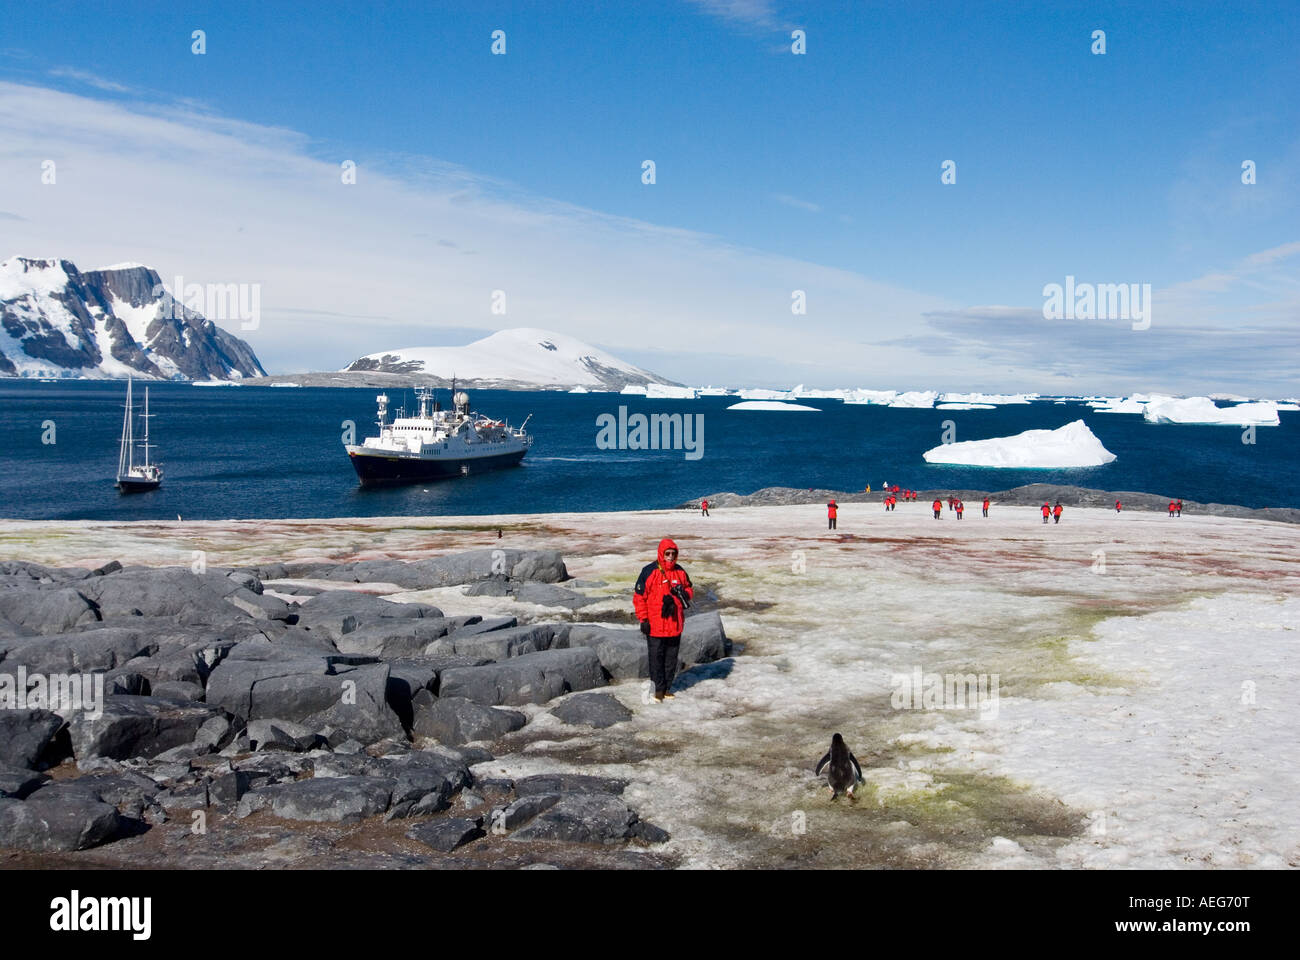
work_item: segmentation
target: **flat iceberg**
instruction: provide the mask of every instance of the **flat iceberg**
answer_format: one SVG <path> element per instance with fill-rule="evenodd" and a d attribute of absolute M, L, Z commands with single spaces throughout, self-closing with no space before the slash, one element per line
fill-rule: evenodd
<path fill-rule="evenodd" d="M 1146 404 L 1142 415 L 1148 422 L 1157 423 L 1227 425 L 1237 426 L 1258 425 L 1279 425 L 1278 408 L 1274 401 L 1264 401 L 1243 403 L 1228 407 L 1218 407 L 1210 397 L 1193 397 L 1189 398 L 1157 398 Z"/>
<path fill-rule="evenodd" d="M 696 388 L 690 387 L 675 386 L 653 382 L 646 385 L 646 395 L 648 399 L 696 399 Z"/>
<path fill-rule="evenodd" d="M 943 402 L 935 405 L 935 409 L 948 410 L 988 410 L 997 409 L 996 405 L 988 403 L 966 402 Z"/>
<path fill-rule="evenodd" d="M 1062 468 L 1099 466 L 1115 460 L 1115 455 L 1107 451 L 1081 418 L 1055 430 L 1033 429 L 1008 437 L 944 444 L 926 451 L 922 456 L 928 463 L 1014 468 Z"/>
<path fill-rule="evenodd" d="M 763 400 L 747 400 L 730 405 L 726 409 L 730 410 L 757 411 L 761 410 L 766 411 L 776 410 L 820 412 L 819 408 L 805 405 L 775 401 Z"/>
<path fill-rule="evenodd" d="M 1040 394 L 993 394 L 971 393 L 955 393 L 949 392 L 941 395 L 940 400 L 943 404 L 957 403 L 982 405 L 978 408 L 991 405 L 1027 404 L 1034 400 L 1039 398 Z"/>
<path fill-rule="evenodd" d="M 937 391 L 909 391 L 897 395 L 888 405 L 895 408 L 932 408 L 938 396 Z"/>

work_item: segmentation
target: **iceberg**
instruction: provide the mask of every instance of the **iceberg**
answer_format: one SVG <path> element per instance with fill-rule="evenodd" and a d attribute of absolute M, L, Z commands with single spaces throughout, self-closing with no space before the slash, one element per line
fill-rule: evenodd
<path fill-rule="evenodd" d="M 897 408 L 932 408 L 938 396 L 937 391 L 909 391 L 897 395 L 888 405 Z"/>
<path fill-rule="evenodd" d="M 648 399 L 696 399 L 696 390 L 692 387 L 673 386 L 655 382 L 646 385 L 646 395 Z"/>
<path fill-rule="evenodd" d="M 1145 402 L 1133 397 L 1129 398 L 1108 398 L 1103 400 L 1089 401 L 1088 406 L 1093 407 L 1098 413 L 1143 414 L 1145 409 Z"/>
<path fill-rule="evenodd" d="M 992 410 L 997 408 L 995 404 L 986 403 L 964 402 L 943 402 L 935 405 L 935 409 L 948 410 Z"/>
<path fill-rule="evenodd" d="M 791 392 L 759 388 L 739 390 L 737 395 L 743 400 L 764 401 L 778 401 L 791 399 Z"/>
<path fill-rule="evenodd" d="M 990 405 L 1027 404 L 1034 400 L 1039 398 L 1040 394 L 997 394 L 967 393 L 943 393 L 939 399 L 943 404 L 955 403 Z"/>
<path fill-rule="evenodd" d="M 1273 401 L 1264 401 L 1243 403 L 1228 407 L 1218 407 L 1210 397 L 1194 397 L 1190 398 L 1157 398 L 1146 404 L 1143 415 L 1148 422 L 1157 423 L 1225 425 L 1239 426 L 1258 425 L 1278 426 L 1280 422 L 1277 404 Z"/>
<path fill-rule="evenodd" d="M 623 395 L 638 395 L 645 396 L 647 393 L 647 387 L 644 385 L 638 385 L 630 384 L 624 386 L 619 393 Z"/>
<path fill-rule="evenodd" d="M 754 411 L 762 410 L 767 411 L 776 410 L 820 412 L 819 408 L 805 405 L 784 402 L 765 400 L 746 400 L 729 406 L 725 409 L 731 410 Z"/>
<path fill-rule="evenodd" d="M 1080 419 L 1054 430 L 1040 429 L 1029 430 L 1013 436 L 944 444 L 926 451 L 922 457 L 929 463 L 1012 468 L 1063 468 L 1100 466 L 1116 459 L 1090 430 L 1084 421 Z"/>

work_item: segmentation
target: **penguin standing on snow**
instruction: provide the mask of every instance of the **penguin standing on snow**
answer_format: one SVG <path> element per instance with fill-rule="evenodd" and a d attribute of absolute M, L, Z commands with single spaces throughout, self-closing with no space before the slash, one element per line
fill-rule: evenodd
<path fill-rule="evenodd" d="M 835 733 L 829 750 L 817 764 L 814 774 L 819 775 L 829 763 L 828 780 L 832 800 L 836 799 L 840 792 L 845 792 L 852 801 L 854 788 L 859 783 L 864 782 L 859 762 L 848 748 L 841 734 Z"/>

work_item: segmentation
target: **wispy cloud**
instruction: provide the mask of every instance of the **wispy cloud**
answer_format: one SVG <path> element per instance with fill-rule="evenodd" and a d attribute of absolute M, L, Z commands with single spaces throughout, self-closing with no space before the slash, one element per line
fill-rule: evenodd
<path fill-rule="evenodd" d="M 687 0 L 709 14 L 735 24 L 768 29 L 775 29 L 781 26 L 773 0 Z"/>
<path fill-rule="evenodd" d="M 68 67 L 58 67 L 49 70 L 48 75 L 56 78 L 73 80 L 107 92 L 122 93 L 130 93 L 132 88 L 117 82 L 106 79 L 87 71 Z"/>
<path fill-rule="evenodd" d="M 800 199 L 791 195 L 785 194 L 773 194 L 773 198 L 784 205 L 810 212 L 821 212 L 823 208 L 816 203 Z"/>

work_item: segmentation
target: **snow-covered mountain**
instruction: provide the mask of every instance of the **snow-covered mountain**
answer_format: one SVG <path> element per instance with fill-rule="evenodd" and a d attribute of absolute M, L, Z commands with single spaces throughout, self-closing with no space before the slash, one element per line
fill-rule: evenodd
<path fill-rule="evenodd" d="M 617 391 L 628 385 L 659 383 L 679 385 L 623 361 L 602 350 L 569 336 L 535 328 L 517 328 L 500 331 L 466 346 L 409 348 L 375 353 L 354 361 L 345 368 L 345 372 L 369 372 L 434 376 L 448 381 L 454 376 L 468 387 L 514 389 L 544 388 L 569 389 L 580 386 L 588 389 Z"/>
<path fill-rule="evenodd" d="M 12 257 L 0 263 L 0 376 L 113 378 L 136 377 L 162 379 L 226 380 L 266 375 L 249 345 L 173 299 L 154 270 L 140 264 L 127 264 L 82 273 L 69 261 Z"/>

